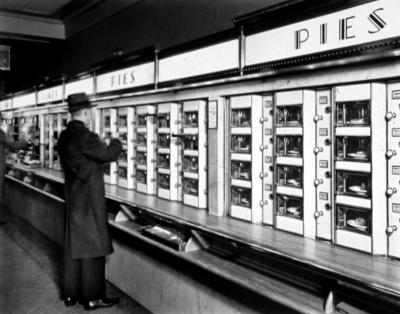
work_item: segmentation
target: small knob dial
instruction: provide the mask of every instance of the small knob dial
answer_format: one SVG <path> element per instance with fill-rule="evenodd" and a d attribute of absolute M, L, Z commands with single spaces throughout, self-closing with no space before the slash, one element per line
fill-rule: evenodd
<path fill-rule="evenodd" d="M 260 119 L 260 123 L 267 122 L 268 120 L 268 118 L 266 117 L 261 117 Z"/>
<path fill-rule="evenodd" d="M 314 213 L 314 218 L 317 219 L 321 216 L 323 216 L 323 211 L 317 211 L 315 212 Z"/>
<path fill-rule="evenodd" d="M 323 151 L 323 148 L 321 147 L 315 147 L 314 150 L 314 154 L 317 154 Z"/>
<path fill-rule="evenodd" d="M 259 203 L 259 204 L 262 208 L 263 206 L 268 204 L 268 202 L 266 201 L 262 201 L 262 199 Z"/>
<path fill-rule="evenodd" d="M 314 186 L 316 186 L 316 187 L 324 182 L 323 181 L 322 179 L 315 179 L 314 182 Z"/>
<path fill-rule="evenodd" d="M 397 232 L 397 226 L 395 225 L 391 225 L 393 226 L 388 226 L 386 230 L 387 234 L 390 235 L 394 233 L 396 230 Z"/>
<path fill-rule="evenodd" d="M 389 159 L 396 155 L 398 153 L 394 150 L 388 150 L 386 153 L 386 157 Z"/>
<path fill-rule="evenodd" d="M 260 173 L 259 176 L 262 180 L 263 178 L 268 176 L 268 173 Z"/>
<path fill-rule="evenodd" d="M 268 146 L 266 145 L 260 145 L 260 150 L 262 151 L 268 148 Z"/>
<path fill-rule="evenodd" d="M 387 196 L 390 197 L 394 194 L 398 192 L 397 191 L 396 188 L 388 188 L 386 192 Z"/>
<path fill-rule="evenodd" d="M 394 118 L 396 118 L 396 114 L 392 112 L 388 112 L 385 117 L 387 121 L 389 121 L 393 119 Z"/>
<path fill-rule="evenodd" d="M 313 118 L 314 122 L 317 123 L 318 121 L 323 120 L 323 116 L 319 115 L 315 115 Z"/>

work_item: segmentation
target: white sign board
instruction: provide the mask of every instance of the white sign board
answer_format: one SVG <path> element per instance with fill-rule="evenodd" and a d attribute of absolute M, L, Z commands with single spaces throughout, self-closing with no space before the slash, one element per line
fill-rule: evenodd
<path fill-rule="evenodd" d="M 65 87 L 65 93 L 64 98 L 67 98 L 69 95 L 77 93 L 85 93 L 88 95 L 92 95 L 94 91 L 94 81 L 93 77 L 89 77 L 89 78 L 79 80 L 67 83 Z"/>
<path fill-rule="evenodd" d="M 97 76 L 96 80 L 97 86 L 97 93 L 107 92 L 112 91 L 129 88 L 144 86 L 150 84 L 154 84 L 154 63 L 152 62 L 147 63 L 107 73 Z"/>
<path fill-rule="evenodd" d="M 202 75 L 239 68 L 239 40 L 237 39 L 228 41 L 203 48 L 172 56 L 164 59 L 160 59 L 159 64 L 159 82 L 169 81 Z"/>
<path fill-rule="evenodd" d="M 38 104 L 47 103 L 62 100 L 63 94 L 63 85 L 61 85 L 54 87 L 45 89 L 38 91 Z"/>
<path fill-rule="evenodd" d="M 12 101 L 12 99 L 10 98 L 8 99 L 7 99 L 0 101 L 0 111 L 2 111 L 6 110 L 11 109 Z"/>
<path fill-rule="evenodd" d="M 14 97 L 12 107 L 15 109 L 27 106 L 35 105 L 36 103 L 36 94 L 34 93 L 31 93 L 27 94 Z"/>
<path fill-rule="evenodd" d="M 270 30 L 247 36 L 245 39 L 245 65 L 251 65 L 270 62 L 338 49 L 382 40 L 400 36 L 400 0 L 378 0 L 369 3 L 357 6 L 333 13 Z"/>

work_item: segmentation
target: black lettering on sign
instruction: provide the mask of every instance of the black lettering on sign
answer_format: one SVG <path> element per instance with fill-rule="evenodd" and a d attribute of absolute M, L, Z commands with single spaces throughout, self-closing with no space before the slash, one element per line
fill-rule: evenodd
<path fill-rule="evenodd" d="M 369 15 L 368 19 L 370 22 L 374 27 L 374 29 L 372 30 L 368 30 L 369 33 L 372 34 L 376 33 L 382 30 L 387 24 L 383 19 L 377 12 L 385 10 L 382 8 L 380 8 L 375 10 Z"/>
<path fill-rule="evenodd" d="M 352 27 L 349 22 L 350 20 L 355 18 L 355 16 L 350 16 L 352 17 L 349 17 L 342 19 L 339 20 L 339 40 L 343 40 L 348 39 L 355 38 L 355 35 L 351 35 L 350 36 L 349 31 Z"/>
<path fill-rule="evenodd" d="M 307 41 L 309 37 L 309 31 L 306 29 L 302 29 L 295 31 L 295 49 L 297 50 L 301 48 L 301 44 Z"/>

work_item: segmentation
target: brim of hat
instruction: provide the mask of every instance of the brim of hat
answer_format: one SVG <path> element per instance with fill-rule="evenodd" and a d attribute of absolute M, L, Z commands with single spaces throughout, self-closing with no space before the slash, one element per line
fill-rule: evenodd
<path fill-rule="evenodd" d="M 95 104 L 88 104 L 90 105 L 85 105 L 79 106 L 72 108 L 65 108 L 65 110 L 71 112 L 87 108 L 97 107 L 96 106 Z"/>

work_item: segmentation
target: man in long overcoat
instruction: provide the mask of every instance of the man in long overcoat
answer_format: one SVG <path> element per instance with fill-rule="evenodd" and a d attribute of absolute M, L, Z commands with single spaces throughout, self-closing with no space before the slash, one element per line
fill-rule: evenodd
<path fill-rule="evenodd" d="M 73 120 L 68 123 L 66 130 L 61 133 L 57 147 L 65 176 L 66 219 L 65 230 L 64 267 L 64 301 L 67 306 L 75 305 L 77 299 L 88 310 L 115 305 L 119 300 L 105 297 L 105 256 L 112 253 L 112 245 L 108 229 L 107 214 L 103 176 L 104 172 L 104 163 L 115 161 L 118 157 L 122 149 L 121 142 L 117 139 L 112 139 L 108 145 L 101 141 L 98 135 L 90 131 L 86 126 L 90 124 L 91 116 L 90 103 L 85 93 L 79 93 L 68 96 L 68 106 Z"/>
<path fill-rule="evenodd" d="M 27 143 L 26 141 L 22 139 L 18 141 L 11 141 L 4 130 L 0 127 L 0 225 L 7 223 L 3 220 L 1 211 L 3 204 L 3 190 L 4 178 L 6 166 L 6 153 L 7 149 L 15 150 L 22 149 L 26 147 Z M 7 126 L 2 118 L 0 113 L 0 120 L 2 127 Z"/>

